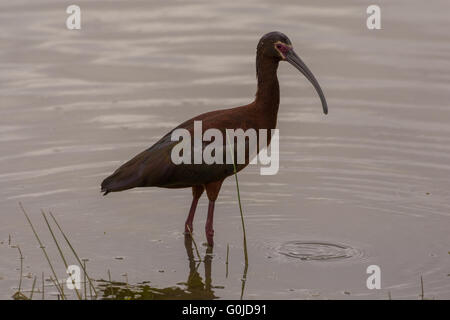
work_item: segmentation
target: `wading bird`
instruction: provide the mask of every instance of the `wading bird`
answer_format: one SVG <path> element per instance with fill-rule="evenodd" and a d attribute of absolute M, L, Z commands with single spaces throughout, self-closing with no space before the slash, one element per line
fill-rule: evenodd
<path fill-rule="evenodd" d="M 257 45 L 256 62 L 257 88 L 255 100 L 250 104 L 238 107 L 204 113 L 184 122 L 163 137 L 152 146 L 124 164 L 102 182 L 100 190 L 106 194 L 138 187 L 192 188 L 193 198 L 189 213 L 185 225 L 185 232 L 193 232 L 193 221 L 198 201 L 205 189 L 209 200 L 207 219 L 205 227 L 206 237 L 209 245 L 213 246 L 213 222 L 214 206 L 224 179 L 235 173 L 233 164 L 205 164 L 174 164 L 171 158 L 171 150 L 179 141 L 171 141 L 171 134 L 175 129 L 182 128 L 187 130 L 193 135 L 194 121 L 202 121 L 202 131 L 214 128 L 219 130 L 225 135 L 225 129 L 255 129 L 255 130 L 276 128 L 280 97 L 277 69 L 280 61 L 287 61 L 297 69 L 312 83 L 320 98 L 324 114 L 328 113 L 327 102 L 320 86 L 312 73 L 294 51 L 291 42 L 285 34 L 278 32 L 272 32 L 263 36 Z M 247 156 L 244 164 L 236 164 L 236 172 L 242 170 L 249 162 Z M 268 144 L 271 138 L 269 134 Z"/>

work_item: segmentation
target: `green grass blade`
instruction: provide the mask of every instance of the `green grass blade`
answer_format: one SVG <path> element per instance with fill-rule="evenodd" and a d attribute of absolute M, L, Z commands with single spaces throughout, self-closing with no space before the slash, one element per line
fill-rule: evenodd
<path fill-rule="evenodd" d="M 53 239 L 57 248 L 66 270 L 68 270 L 68 266 L 69 267 L 64 255 L 58 242 L 50 225 L 44 211 L 42 209 L 41 212 L 46 224 Z M 75 281 L 72 277 L 72 275 L 70 275 L 70 279 L 72 280 L 72 284 L 74 285 L 74 289 L 79 300 L 82 300 L 82 297 L 76 287 L 76 285 Z"/>
<path fill-rule="evenodd" d="M 28 299 L 32 300 L 35 286 L 36 282 L 36 277 L 35 275 L 34 280 L 32 286 L 31 292 L 30 294 L 30 298 Z"/>
<path fill-rule="evenodd" d="M 229 245 L 227 242 L 227 246 L 226 261 L 226 278 L 228 278 L 228 274 L 229 262 Z"/>
<path fill-rule="evenodd" d="M 248 254 L 246 236 L 245 224 L 244 219 L 242 206 L 241 201 L 239 183 L 238 181 L 236 165 L 234 159 L 234 151 L 231 146 L 231 142 L 229 145 L 232 159 L 235 179 L 238 199 L 239 208 L 240 212 L 242 228 L 243 232 L 243 242 L 244 254 L 245 264 L 243 273 L 242 282 L 241 294 L 240 299 L 242 300 L 245 288 L 246 278 L 247 280 L 248 264 Z M 226 130 L 227 140 L 230 143 L 230 139 L 227 131 Z"/>
<path fill-rule="evenodd" d="M 44 274 L 42 271 L 42 300 L 45 300 L 45 283 Z"/>
<path fill-rule="evenodd" d="M 85 273 L 90 285 L 91 286 L 94 293 L 95 297 L 97 297 L 97 293 L 91 279 L 88 275 L 81 260 L 62 229 L 56 219 L 52 213 L 53 212 L 49 212 L 50 215 L 66 241 L 72 252 L 76 258 L 79 264 L 83 269 L 84 273 Z"/>
<path fill-rule="evenodd" d="M 36 238 L 42 250 L 47 261 L 54 276 L 56 280 L 57 288 L 61 295 L 61 299 L 65 299 L 64 291 L 63 290 L 62 285 L 60 285 L 55 271 L 48 255 L 43 244 L 42 243 L 30 219 L 25 210 L 20 202 L 19 203 L 19 204 Z"/>

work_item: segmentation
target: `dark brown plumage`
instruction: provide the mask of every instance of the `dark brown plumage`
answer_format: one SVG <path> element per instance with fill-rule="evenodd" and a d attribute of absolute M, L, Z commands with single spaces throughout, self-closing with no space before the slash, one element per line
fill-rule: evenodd
<path fill-rule="evenodd" d="M 183 164 L 175 165 L 171 159 L 171 150 L 179 141 L 171 141 L 172 131 L 178 128 L 185 128 L 194 136 L 194 120 L 202 121 L 202 128 L 203 132 L 211 128 L 219 129 L 225 136 L 225 129 L 268 129 L 272 129 L 276 127 L 279 104 L 279 85 L 277 77 L 277 69 L 280 61 L 288 61 L 308 78 L 319 94 L 325 115 L 328 111 L 327 104 L 321 88 L 311 72 L 295 53 L 289 39 L 283 34 L 279 32 L 272 32 L 263 36 L 260 40 L 257 47 L 256 68 L 258 87 L 255 100 L 247 105 L 229 109 L 213 111 L 199 115 L 179 125 L 148 149 L 142 152 L 120 167 L 102 182 L 101 189 L 104 195 L 137 187 L 192 188 L 193 192 L 193 200 L 185 226 L 185 232 L 192 232 L 192 224 L 198 200 L 206 189 L 209 202 L 208 215 L 205 229 L 209 245 L 213 245 L 213 219 L 214 205 L 224 179 L 233 174 L 233 164 Z M 241 170 L 248 165 L 248 156 L 244 164 L 237 164 L 237 171 Z M 270 134 L 267 140 L 270 144 Z M 208 144 L 204 142 L 203 147 Z"/>

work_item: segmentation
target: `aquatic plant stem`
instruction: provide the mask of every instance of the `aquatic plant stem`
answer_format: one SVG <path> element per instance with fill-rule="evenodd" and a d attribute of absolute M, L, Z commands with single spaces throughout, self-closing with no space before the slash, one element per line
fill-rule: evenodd
<path fill-rule="evenodd" d="M 32 287 L 29 299 L 32 300 L 34 292 L 35 285 L 36 283 L 36 277 L 35 275 L 34 280 L 32 286 Z"/>
<path fill-rule="evenodd" d="M 226 261 L 226 278 L 228 278 L 228 274 L 229 260 L 229 245 L 227 242 L 227 246 Z"/>
<path fill-rule="evenodd" d="M 45 300 L 45 285 L 44 272 L 42 272 L 42 300 Z"/>
<path fill-rule="evenodd" d="M 43 244 L 42 243 L 32 223 L 24 208 L 23 207 L 21 202 L 19 202 L 20 207 L 24 214 L 41 248 L 53 274 L 55 278 L 56 284 L 56 286 L 61 295 L 61 298 L 65 300 L 64 292 L 63 289 L 62 285 L 60 285 L 55 271 L 48 255 Z"/>
<path fill-rule="evenodd" d="M 66 270 L 68 270 L 68 264 L 56 238 L 53 231 L 43 210 L 41 210 L 42 215 L 46 223 L 50 233 L 55 243 L 60 255 Z M 71 274 L 70 273 L 70 277 L 75 290 L 77 296 L 79 300 L 82 300 L 82 297 L 76 286 L 75 280 L 73 279 Z"/>
<path fill-rule="evenodd" d="M 23 261 L 24 259 L 20 248 L 18 244 L 17 246 L 14 246 L 18 249 L 20 258 L 20 274 L 18 290 L 19 294 L 21 291 L 22 282 L 23 272 Z"/>
<path fill-rule="evenodd" d="M 421 300 L 424 300 L 424 293 L 423 278 L 421 274 L 420 278 L 421 288 Z"/>
<path fill-rule="evenodd" d="M 232 143 L 228 144 L 230 140 L 228 132 L 226 131 L 228 146 L 229 144 L 230 152 L 233 164 L 233 169 L 235 178 L 238 200 L 239 208 L 240 212 L 242 228 L 243 232 L 243 241 L 244 255 L 245 263 L 243 275 L 242 280 L 242 286 L 240 299 L 242 300 L 245 287 L 246 280 L 248 268 L 248 256 L 245 225 L 244 219 L 241 201 L 239 183 L 238 181 L 236 165 L 234 159 L 234 151 L 231 144 Z"/>
<path fill-rule="evenodd" d="M 49 213 L 56 225 L 60 231 L 71 250 L 77 260 L 79 264 L 83 269 L 83 271 L 86 275 L 87 278 L 96 298 L 98 297 L 97 293 L 91 279 L 87 273 L 81 260 L 65 234 L 54 216 L 51 211 Z"/>

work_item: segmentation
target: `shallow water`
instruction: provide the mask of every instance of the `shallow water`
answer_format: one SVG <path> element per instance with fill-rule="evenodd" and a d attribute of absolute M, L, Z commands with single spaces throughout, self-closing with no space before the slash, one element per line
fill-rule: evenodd
<path fill-rule="evenodd" d="M 368 31 L 365 25 L 367 2 L 355 1 L 310 3 L 257 1 L 226 2 L 196 1 L 191 3 L 160 1 L 77 1 L 82 9 L 82 32 L 65 29 L 65 6 L 55 0 L 0 2 L 0 209 L 0 298 L 10 298 L 17 288 L 20 262 L 17 251 L 9 246 L 19 244 L 25 257 L 23 287 L 30 288 L 33 276 L 51 272 L 17 203 L 22 202 L 57 265 L 61 265 L 39 210 L 52 210 L 81 256 L 89 258 L 88 269 L 94 279 L 108 279 L 108 268 L 114 280 L 145 287 L 174 296 L 201 298 L 240 298 L 244 266 L 241 223 L 234 180 L 226 180 L 216 206 L 214 251 L 202 262 L 193 261 L 191 244 L 186 244 L 182 232 L 191 199 L 191 190 L 140 189 L 101 197 L 98 184 L 116 167 L 156 141 L 177 124 L 201 112 L 250 103 L 255 91 L 254 57 L 256 44 L 262 34 L 276 29 L 289 35 L 298 53 L 315 74 L 325 92 L 331 113 L 324 117 L 318 97 L 307 81 L 291 65 L 280 64 L 281 102 L 278 126 L 280 130 L 280 172 L 273 176 L 259 176 L 259 167 L 251 166 L 239 175 L 249 254 L 249 266 L 243 299 L 339 299 L 388 298 L 419 298 L 421 275 L 426 298 L 450 299 L 450 105 L 450 39 L 447 1 L 378 1 L 382 8 L 382 31 Z M 203 246 L 207 204 L 202 198 L 194 224 L 194 235 L 202 258 L 208 250 Z M 382 290 L 368 290 L 366 268 L 373 263 L 381 267 Z M 228 275 L 226 266 L 227 244 L 229 248 Z"/>

